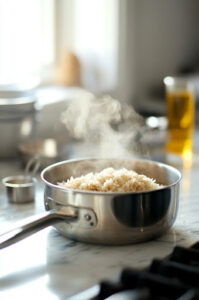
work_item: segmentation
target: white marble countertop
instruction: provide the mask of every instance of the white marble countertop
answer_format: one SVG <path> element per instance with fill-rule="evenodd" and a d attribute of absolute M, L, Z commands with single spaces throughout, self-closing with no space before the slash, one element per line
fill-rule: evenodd
<path fill-rule="evenodd" d="M 169 254 L 176 245 L 189 246 L 199 239 L 199 186 L 198 182 L 199 170 L 199 166 L 198 159 L 194 159 L 193 167 L 182 170 L 179 164 L 179 168 L 182 172 L 183 176 L 181 184 L 180 204 L 177 219 L 172 229 L 160 238 L 140 244 L 124 246 L 105 246 L 88 244 L 72 241 L 60 235 L 53 227 L 49 227 L 15 244 L 4 249 L 0 250 L 0 299 L 49 299 L 68 299 L 73 295 L 94 285 L 103 279 L 108 279 L 116 277 L 120 273 L 123 268 L 128 266 L 141 268 L 149 264 L 153 258 L 161 258 Z M 14 225 L 14 222 L 28 216 L 44 211 L 43 200 L 43 185 L 38 178 L 36 198 L 34 203 L 28 204 L 10 204 L 7 199 L 4 188 L 0 184 L 0 233 L 5 232 L 9 228 Z M 0 164 L 0 179 L 9 175 L 19 174 L 21 172 L 19 163 L 12 161 L 2 161 Z"/>

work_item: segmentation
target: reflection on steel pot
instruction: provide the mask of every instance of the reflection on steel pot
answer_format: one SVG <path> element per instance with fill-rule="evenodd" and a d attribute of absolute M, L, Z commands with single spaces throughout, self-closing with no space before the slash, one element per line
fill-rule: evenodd
<path fill-rule="evenodd" d="M 38 84 L 38 80 L 34 79 L 29 79 L 17 83 L 0 85 L 0 129 L 1 127 L 0 136 L 1 143 L 0 154 L 0 158 L 12 157 L 17 155 L 17 147 L 19 143 L 25 140 L 31 136 L 34 132 L 35 118 L 35 108 L 36 98 L 35 89 Z"/>
<path fill-rule="evenodd" d="M 17 156 L 18 146 L 19 143 L 26 140 L 33 134 L 35 127 L 36 118 L 35 113 L 35 98 L 24 97 L 26 98 L 6 99 L 0 99 L 0 129 L 1 127 L 0 136 L 1 144 L 0 153 L 0 157 L 2 158 L 9 157 Z"/>
<path fill-rule="evenodd" d="M 0 134 L 1 145 L 0 150 L 0 158 L 4 158 L 13 157 L 17 156 L 18 152 L 18 144 L 26 140 L 31 136 L 33 135 L 35 128 L 36 121 L 35 116 L 36 118 L 35 113 L 30 113 L 32 114 L 25 114 L 22 116 L 10 119 L 4 119 L 0 117 L 0 129 L 1 127 Z"/>
<path fill-rule="evenodd" d="M 32 222 L 26 220 L 23 226 L 0 237 L 0 248 L 5 247 L 46 226 L 54 223 L 57 230 L 64 235 L 72 239 L 85 242 L 115 245 L 134 243 L 145 241 L 161 235 L 173 225 L 177 215 L 179 198 L 179 188 L 181 177 L 180 171 L 168 165 L 148 160 L 118 159 L 86 159 L 84 160 L 75 160 L 65 161 L 51 165 L 42 171 L 41 177 L 45 183 L 45 192 L 44 197 L 46 212 L 39 216 L 34 216 Z M 121 168 L 124 167 L 128 169 L 134 170 L 138 173 L 155 179 L 165 187 L 156 190 L 132 193 L 117 193 L 109 192 L 105 193 L 89 191 L 70 190 L 57 185 L 57 182 L 63 181 L 72 176 L 77 176 L 84 175 L 89 172 L 98 172 L 107 167 Z"/>

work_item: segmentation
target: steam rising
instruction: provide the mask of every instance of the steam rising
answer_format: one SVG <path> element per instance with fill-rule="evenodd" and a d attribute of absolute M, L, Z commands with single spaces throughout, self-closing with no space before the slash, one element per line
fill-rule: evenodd
<path fill-rule="evenodd" d="M 125 157 L 134 156 L 141 151 L 139 143 L 139 140 L 142 135 L 143 127 L 143 121 L 141 116 L 136 113 L 132 106 L 125 104 L 121 104 L 118 100 L 114 99 L 108 95 L 99 97 L 87 92 L 83 92 L 80 97 L 69 103 L 62 115 L 62 121 L 65 125 L 70 135 L 74 138 L 85 142 L 89 147 L 93 147 L 93 156 L 104 157 Z"/>

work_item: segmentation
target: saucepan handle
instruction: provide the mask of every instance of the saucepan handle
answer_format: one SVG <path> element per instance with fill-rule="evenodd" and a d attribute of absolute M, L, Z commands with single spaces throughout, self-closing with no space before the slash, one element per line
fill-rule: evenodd
<path fill-rule="evenodd" d="M 58 210 L 52 210 L 45 212 L 29 217 L 25 219 L 21 222 L 13 229 L 1 235 L 0 236 L 0 249 L 4 248 L 17 242 L 23 239 L 32 234 L 37 232 L 42 229 L 48 226 L 52 225 L 61 221 L 69 222 L 74 221 L 77 219 L 77 210 L 71 207 L 63 207 Z"/>

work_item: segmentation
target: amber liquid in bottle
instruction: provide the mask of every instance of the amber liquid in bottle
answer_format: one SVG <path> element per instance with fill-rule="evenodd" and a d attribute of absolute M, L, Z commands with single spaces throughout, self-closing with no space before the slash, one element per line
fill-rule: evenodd
<path fill-rule="evenodd" d="M 195 109 L 195 103 L 193 94 L 190 91 L 177 91 L 167 92 L 167 106 L 168 128 L 168 141 L 166 147 L 168 151 L 177 154 L 182 154 L 192 152 L 193 146 L 194 121 Z"/>

